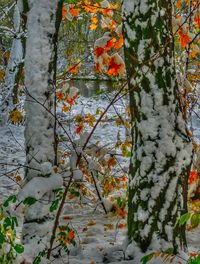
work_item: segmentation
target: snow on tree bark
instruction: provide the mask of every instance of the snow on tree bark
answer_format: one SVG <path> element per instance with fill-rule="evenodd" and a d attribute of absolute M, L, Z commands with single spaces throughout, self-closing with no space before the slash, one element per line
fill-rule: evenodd
<path fill-rule="evenodd" d="M 22 6 L 19 0 L 15 5 L 14 12 L 14 26 L 13 30 L 14 32 L 14 36 L 10 53 L 10 56 L 6 70 L 5 81 L 5 86 L 2 92 L 1 109 L 1 125 L 5 125 L 7 122 L 8 118 L 8 114 L 13 108 L 13 94 L 16 83 L 16 79 L 19 72 L 20 66 L 22 64 L 23 58 L 23 49 L 22 38 L 24 37 L 24 33 L 22 30 L 21 18 L 22 8 L 23 4 Z"/>
<path fill-rule="evenodd" d="M 135 258 L 139 258 L 139 254 L 137 250 L 142 254 L 149 251 L 163 251 L 169 248 L 174 248 L 174 253 L 183 245 L 185 245 L 185 237 L 184 230 L 180 230 L 178 226 L 178 219 L 184 210 L 185 200 L 183 193 L 183 186 L 181 182 L 187 181 L 192 157 L 192 145 L 187 135 L 186 123 L 182 116 L 180 108 L 177 82 L 176 78 L 174 56 L 174 49 L 171 20 L 172 14 L 172 1 L 160 0 L 124 0 L 123 5 L 124 21 L 123 28 L 125 43 L 125 59 L 128 77 L 128 81 L 130 93 L 130 103 L 133 127 L 132 132 L 133 146 L 130 170 L 128 208 L 129 206 L 128 219 L 128 226 L 129 248 Z"/>
<path fill-rule="evenodd" d="M 49 208 L 53 198 L 53 194 L 52 190 L 62 185 L 62 179 L 52 171 L 56 161 L 55 122 L 55 118 L 53 115 L 55 112 L 55 89 L 57 49 L 57 39 L 59 27 L 61 19 L 61 13 L 62 1 L 54 0 L 27 0 L 29 10 L 27 24 L 27 35 L 25 65 L 25 77 L 26 95 L 25 108 L 26 112 L 25 131 L 26 162 L 27 168 L 25 172 L 25 179 L 27 183 L 19 195 L 20 199 L 25 198 L 30 190 L 29 196 L 39 198 L 39 201 L 25 210 L 25 216 L 23 230 L 23 241 L 26 246 L 26 255 L 32 260 L 40 251 L 49 246 L 49 242 L 52 230 L 54 216 L 50 213 Z M 48 177 L 48 181 L 42 181 L 42 177 Z M 58 179 L 57 186 L 55 183 L 56 175 Z M 31 191 L 35 189 L 39 191 L 37 196 L 37 191 Z"/>

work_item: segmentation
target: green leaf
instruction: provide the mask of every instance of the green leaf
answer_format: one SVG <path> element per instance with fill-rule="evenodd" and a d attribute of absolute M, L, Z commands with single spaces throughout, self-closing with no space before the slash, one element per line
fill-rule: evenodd
<path fill-rule="evenodd" d="M 100 95 L 104 93 L 104 90 L 98 89 L 100 90 L 96 90 L 95 94 L 98 95 Z"/>
<path fill-rule="evenodd" d="M 16 244 L 14 248 L 16 252 L 20 254 L 24 252 L 24 246 L 20 244 Z"/>
<path fill-rule="evenodd" d="M 16 226 L 18 227 L 18 221 L 16 217 L 12 217 L 12 219 Z"/>
<path fill-rule="evenodd" d="M 11 195 L 13 196 L 9 196 L 3 204 L 4 207 L 8 207 L 10 202 L 15 203 L 17 199 L 15 195 Z"/>
<path fill-rule="evenodd" d="M 73 188 L 69 189 L 70 194 L 71 194 L 77 197 L 80 197 L 80 193 Z"/>
<path fill-rule="evenodd" d="M 62 231 L 63 232 L 59 232 L 58 235 L 59 236 L 66 237 L 66 233 Z"/>
<path fill-rule="evenodd" d="M 182 215 L 179 220 L 179 226 L 181 226 L 185 224 L 186 224 L 186 223 L 189 219 L 191 215 L 190 213 L 186 213 Z"/>
<path fill-rule="evenodd" d="M 73 240 L 71 242 L 73 246 L 76 246 L 76 242 L 77 241 Z"/>
<path fill-rule="evenodd" d="M 59 201 L 59 199 L 55 199 L 57 200 L 53 201 L 50 207 L 50 212 L 51 212 L 55 211 L 58 207 L 60 199 Z"/>
<path fill-rule="evenodd" d="M 33 264 L 40 264 L 41 262 L 41 258 L 42 257 L 38 256 L 34 259 Z"/>
<path fill-rule="evenodd" d="M 4 240 L 4 236 L 0 231 L 0 244 L 3 244 Z"/>
<path fill-rule="evenodd" d="M 141 258 L 140 262 L 143 264 L 146 264 L 147 263 L 153 258 L 154 254 L 155 253 L 151 253 L 151 254 L 145 256 Z"/>
<path fill-rule="evenodd" d="M 168 249 L 164 251 L 164 253 L 169 254 L 173 254 L 174 252 L 174 248 L 168 248 Z"/>
<path fill-rule="evenodd" d="M 69 251 L 68 247 L 66 246 L 63 247 L 63 248 L 66 253 L 70 252 Z"/>
<path fill-rule="evenodd" d="M 117 204 L 121 209 L 122 205 L 122 201 L 120 197 L 117 197 L 116 200 Z"/>
<path fill-rule="evenodd" d="M 200 262 L 200 255 L 199 255 L 195 257 L 191 257 L 188 262 L 188 264 L 199 264 Z"/>
<path fill-rule="evenodd" d="M 12 223 L 9 217 L 6 217 L 3 223 L 4 229 L 7 230 L 7 228 L 12 226 Z"/>
<path fill-rule="evenodd" d="M 196 228 L 200 223 L 200 214 L 199 213 L 195 213 L 193 214 L 192 214 L 191 218 L 191 222 L 192 228 Z"/>
<path fill-rule="evenodd" d="M 28 206 L 35 204 L 33 203 L 37 203 L 35 202 L 38 200 L 33 197 L 29 197 L 25 198 L 25 200 L 23 202 L 23 204 L 28 205 L 30 205 Z"/>

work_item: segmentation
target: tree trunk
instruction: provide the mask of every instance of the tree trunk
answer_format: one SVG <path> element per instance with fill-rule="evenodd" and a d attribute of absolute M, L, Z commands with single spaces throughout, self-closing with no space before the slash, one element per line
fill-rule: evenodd
<path fill-rule="evenodd" d="M 52 190 L 59 188 L 62 184 L 61 176 L 54 174 L 53 167 L 56 163 L 57 150 L 56 133 L 56 128 L 55 111 L 56 107 L 55 96 L 56 78 L 57 44 L 58 32 L 61 19 L 62 1 L 56 0 L 27 0 L 29 10 L 27 24 L 27 31 L 28 33 L 26 46 L 25 69 L 26 100 L 25 105 L 26 114 L 25 131 L 26 163 L 27 167 L 25 174 L 26 185 L 19 194 L 21 200 L 30 196 L 37 198 L 39 201 L 32 205 L 26 209 L 23 230 L 23 241 L 26 246 L 26 254 L 31 260 L 42 250 L 48 248 L 50 236 L 52 231 L 53 217 L 49 210 L 53 196 Z"/>
<path fill-rule="evenodd" d="M 5 81 L 5 85 L 2 92 L 1 109 L 1 118 L 0 122 L 3 126 L 7 123 L 9 111 L 13 110 L 16 100 L 17 99 L 13 100 L 14 92 L 17 89 L 20 71 L 21 66 L 23 63 L 23 58 L 24 54 L 22 40 L 24 37 L 24 33 L 22 30 L 22 22 L 21 24 L 22 19 L 21 15 L 23 11 L 23 6 L 18 3 L 21 1 L 18 1 L 15 6 L 14 13 L 14 20 L 13 18 L 14 26 L 14 36 L 10 53 L 10 56 L 6 70 Z"/>
<path fill-rule="evenodd" d="M 184 229 L 180 230 L 178 223 L 180 215 L 186 210 L 187 200 L 186 193 L 184 196 L 182 182 L 186 182 L 189 174 L 192 156 L 192 145 L 187 134 L 186 122 L 183 118 L 180 108 L 179 100 L 178 87 L 176 79 L 174 56 L 174 46 L 172 32 L 172 6 L 171 1 L 161 0 L 123 0 L 124 23 L 123 27 L 125 43 L 125 56 L 130 96 L 130 104 L 132 115 L 132 135 L 133 145 L 130 169 L 128 206 L 128 227 L 129 249 L 133 249 L 131 255 L 135 258 L 139 257 L 139 252 L 145 255 L 147 251 L 164 251 L 169 248 L 173 248 L 175 253 L 184 245 L 186 245 Z"/>

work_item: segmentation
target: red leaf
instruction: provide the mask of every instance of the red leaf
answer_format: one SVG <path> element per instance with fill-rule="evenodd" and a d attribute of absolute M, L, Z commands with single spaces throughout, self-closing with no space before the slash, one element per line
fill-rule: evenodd
<path fill-rule="evenodd" d="M 82 132 L 83 128 L 84 127 L 82 123 L 79 125 L 80 126 L 76 128 L 76 133 L 79 134 Z"/>
<path fill-rule="evenodd" d="M 198 180 L 198 176 L 197 172 L 193 171 L 190 171 L 189 180 L 188 178 L 188 183 L 191 184 L 197 181 Z"/>
<path fill-rule="evenodd" d="M 94 50 L 94 52 L 95 56 L 99 57 L 105 52 L 105 48 L 100 47 L 96 47 Z"/>

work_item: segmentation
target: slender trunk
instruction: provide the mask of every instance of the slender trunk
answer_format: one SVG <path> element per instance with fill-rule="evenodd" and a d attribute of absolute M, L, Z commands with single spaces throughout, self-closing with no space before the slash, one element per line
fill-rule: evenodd
<path fill-rule="evenodd" d="M 161 0 L 123 0 L 124 23 L 123 27 L 125 43 L 125 56 L 130 94 L 130 104 L 132 115 L 132 123 L 133 127 L 132 132 L 133 146 L 130 170 L 129 186 L 128 213 L 128 236 L 130 245 L 134 245 L 132 255 L 135 259 L 139 257 L 138 250 L 140 251 L 141 255 L 150 250 L 155 251 L 163 251 L 169 248 L 173 248 L 175 252 L 182 247 L 186 245 L 185 236 L 185 230 L 180 230 L 178 223 L 179 217 L 185 211 L 183 202 L 187 203 L 183 195 L 182 181 L 188 178 L 191 163 L 192 151 L 192 145 L 187 135 L 186 123 L 182 116 L 180 108 L 177 82 L 176 78 L 174 56 L 174 48 L 171 19 L 172 15 L 172 6 L 171 1 Z"/>
<path fill-rule="evenodd" d="M 53 196 L 52 190 L 62 185 L 62 181 L 59 176 L 54 173 L 53 167 L 56 163 L 57 150 L 56 133 L 56 123 L 54 115 L 56 110 L 55 94 L 56 80 L 57 46 L 58 32 L 61 19 L 62 1 L 56 0 L 34 0 L 36 1 L 27 0 L 29 10 L 27 24 L 27 35 L 25 66 L 25 75 L 26 97 L 25 107 L 26 113 L 25 132 L 26 164 L 29 168 L 26 169 L 25 174 L 26 185 L 19 195 L 21 199 L 27 197 L 27 190 L 31 190 L 28 196 L 36 197 L 39 201 L 29 207 L 25 211 L 25 216 L 23 230 L 23 241 L 26 246 L 26 254 L 31 261 L 41 250 L 48 248 L 52 229 L 54 216 L 49 210 Z"/>
<path fill-rule="evenodd" d="M 24 33 L 22 30 L 21 23 L 21 18 L 22 20 L 21 14 L 22 12 L 21 7 L 19 3 L 21 1 L 18 1 L 15 6 L 14 13 L 14 29 L 13 27 L 14 32 L 14 36 L 10 53 L 10 56 L 6 70 L 5 81 L 5 85 L 2 94 L 1 107 L 0 105 L 1 111 L 1 115 L 0 119 L 1 125 L 5 125 L 7 123 L 9 111 L 13 110 L 14 106 L 14 105 L 17 101 L 17 95 L 16 91 L 18 86 L 21 69 L 23 62 L 23 53 L 24 55 L 23 49 L 22 40 Z"/>

